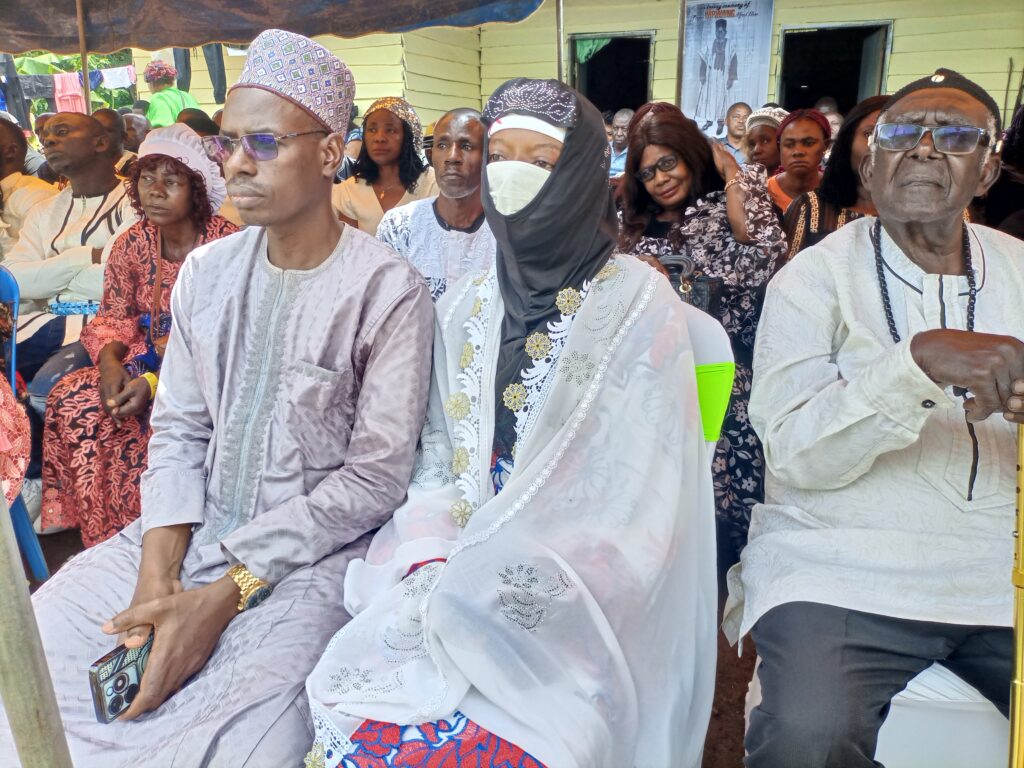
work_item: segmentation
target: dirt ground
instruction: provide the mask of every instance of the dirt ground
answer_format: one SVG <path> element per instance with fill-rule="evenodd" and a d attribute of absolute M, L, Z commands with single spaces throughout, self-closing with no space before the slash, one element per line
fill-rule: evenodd
<path fill-rule="evenodd" d="M 724 637 L 719 633 L 716 691 L 712 714 L 705 744 L 703 768 L 740 768 L 742 764 L 742 749 L 744 699 L 753 668 L 754 654 L 748 643 L 743 658 L 737 658 L 735 649 L 729 646 Z M 68 531 L 62 533 L 39 538 L 51 572 L 55 571 L 72 556 L 83 549 L 78 531 Z"/>

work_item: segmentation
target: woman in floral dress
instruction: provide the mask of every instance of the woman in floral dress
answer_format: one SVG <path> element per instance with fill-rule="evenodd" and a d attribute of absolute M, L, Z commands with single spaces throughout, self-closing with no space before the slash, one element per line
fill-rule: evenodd
<path fill-rule="evenodd" d="M 84 544 L 90 547 L 109 538 L 141 515 L 139 480 L 146 467 L 150 409 L 170 325 L 171 292 L 184 259 L 193 248 L 236 231 L 237 227 L 214 213 L 225 199 L 225 187 L 217 166 L 207 159 L 198 137 L 189 127 L 179 124 L 151 132 L 140 148 L 139 160 L 129 179 L 130 196 L 142 219 L 117 239 L 105 268 L 103 300 L 97 318 L 87 325 L 80 337 L 95 365 L 64 378 L 48 398 L 43 449 L 43 529 L 80 527 Z"/>
<path fill-rule="evenodd" d="M 717 299 L 711 311 L 722 323 L 731 340 L 737 366 L 732 399 L 713 463 L 718 524 L 719 569 L 721 574 L 737 560 L 746 540 L 752 506 L 764 500 L 764 459 L 761 446 L 747 416 L 747 406 L 752 380 L 751 359 L 765 285 L 785 260 L 787 245 L 766 190 L 765 167 L 755 164 L 740 167 L 730 153 L 716 143 L 709 143 L 696 125 L 671 104 L 655 103 L 642 106 L 631 121 L 627 162 L 622 191 L 620 247 L 628 253 L 662 262 L 670 255 L 683 255 L 694 268 L 690 278 L 721 278 Z"/>

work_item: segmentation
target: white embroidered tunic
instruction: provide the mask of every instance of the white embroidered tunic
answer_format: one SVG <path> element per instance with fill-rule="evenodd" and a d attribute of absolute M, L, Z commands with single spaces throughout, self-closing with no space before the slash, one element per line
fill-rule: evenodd
<path fill-rule="evenodd" d="M 435 208 L 436 196 L 397 207 L 385 213 L 377 230 L 377 237 L 404 257 L 425 277 L 435 303 L 448 288 L 464 275 L 486 270 L 495 259 L 496 244 L 483 215 L 468 229 L 455 229 L 442 221 Z"/>
<path fill-rule="evenodd" d="M 726 630 L 743 635 L 769 609 L 788 602 L 809 601 L 900 618 L 977 625 L 1009 626 L 1011 618 L 1016 428 L 997 414 L 969 428 L 959 399 L 934 384 L 912 360 L 909 341 L 916 333 L 939 328 L 966 329 L 967 277 L 924 273 L 882 232 L 884 269 L 900 344 L 893 343 L 882 302 L 869 233 L 874 217 L 853 222 L 797 256 L 769 285 L 756 345 L 750 417 L 765 447 L 768 472 L 766 503 L 755 508 L 748 543 L 740 564 L 730 574 L 731 605 L 727 612 Z M 970 242 L 978 286 L 975 331 L 1024 337 L 1024 244 L 992 229 L 970 225 Z"/>
<path fill-rule="evenodd" d="M 551 384 L 524 398 L 536 415 L 531 428 L 519 430 L 514 469 L 499 494 L 491 481 L 496 366 L 504 308 L 494 268 L 479 278 L 464 277 L 439 302 L 430 404 L 408 500 L 377 534 L 365 561 L 353 562 L 345 581 L 344 602 L 355 618 L 334 637 L 307 683 L 318 747 L 331 768 L 351 749 L 349 737 L 365 718 L 404 725 L 433 721 L 457 711 L 553 768 L 695 768 L 699 763 L 713 695 L 715 628 L 713 489 L 697 404 L 692 350 L 684 308 L 665 279 L 632 257 L 618 257 L 592 281 L 584 299 L 551 328 L 566 330 L 559 361 L 533 367 Z M 410 565 L 428 562 L 409 576 Z"/>

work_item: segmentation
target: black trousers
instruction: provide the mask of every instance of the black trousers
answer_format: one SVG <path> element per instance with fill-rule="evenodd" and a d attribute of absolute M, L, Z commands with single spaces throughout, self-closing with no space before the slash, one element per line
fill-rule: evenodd
<path fill-rule="evenodd" d="M 899 619 L 814 603 L 798 602 L 775 607 L 762 617 L 751 631 L 761 662 L 758 671 L 763 700 L 752 712 L 745 742 L 747 768 L 877 768 L 874 756 L 879 730 L 888 713 L 891 699 L 934 661 L 944 665 L 987 697 L 1004 715 L 1008 715 L 1013 652 L 1012 629 L 1001 627 L 971 626 Z"/>
<path fill-rule="evenodd" d="M 222 46 L 219 42 L 201 46 L 213 89 L 215 103 L 224 104 L 227 84 Z M 175 64 L 178 74 L 176 81 L 177 87 L 184 91 L 189 91 L 191 82 L 191 49 L 174 48 L 173 51 Z"/>

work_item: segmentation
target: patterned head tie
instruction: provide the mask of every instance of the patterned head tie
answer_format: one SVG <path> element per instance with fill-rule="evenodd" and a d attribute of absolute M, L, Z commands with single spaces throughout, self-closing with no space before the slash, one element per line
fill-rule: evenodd
<path fill-rule="evenodd" d="M 322 45 L 304 36 L 278 29 L 263 31 L 251 44 L 243 70 L 237 83 L 231 90 L 242 87 L 259 88 L 279 95 L 300 107 L 332 133 L 346 134 L 355 93 L 355 83 L 351 72 L 343 62 Z"/>
<path fill-rule="evenodd" d="M 178 74 L 176 68 L 161 60 L 154 60 L 145 67 L 143 73 L 143 78 L 146 83 L 162 82 L 175 80 Z"/>
<path fill-rule="evenodd" d="M 383 97 L 374 101 L 366 111 L 363 123 L 365 127 L 366 121 L 373 112 L 383 109 L 390 112 L 404 122 L 408 127 L 412 134 L 413 145 L 417 153 L 423 150 L 423 130 L 421 122 L 416 111 L 405 99 L 398 97 Z"/>
<path fill-rule="evenodd" d="M 523 78 L 516 78 L 501 85 L 489 98 L 483 112 L 484 123 L 489 127 L 496 121 L 511 114 L 523 115 L 536 118 L 550 124 L 567 130 L 575 127 L 579 118 L 580 108 L 574 91 L 559 81 L 551 79 L 544 80 Z"/>
<path fill-rule="evenodd" d="M 767 125 L 777 129 L 781 123 L 789 114 L 786 110 L 776 107 L 770 107 L 753 111 L 747 119 L 746 124 L 746 130 L 749 131 L 753 128 L 759 125 Z"/>

